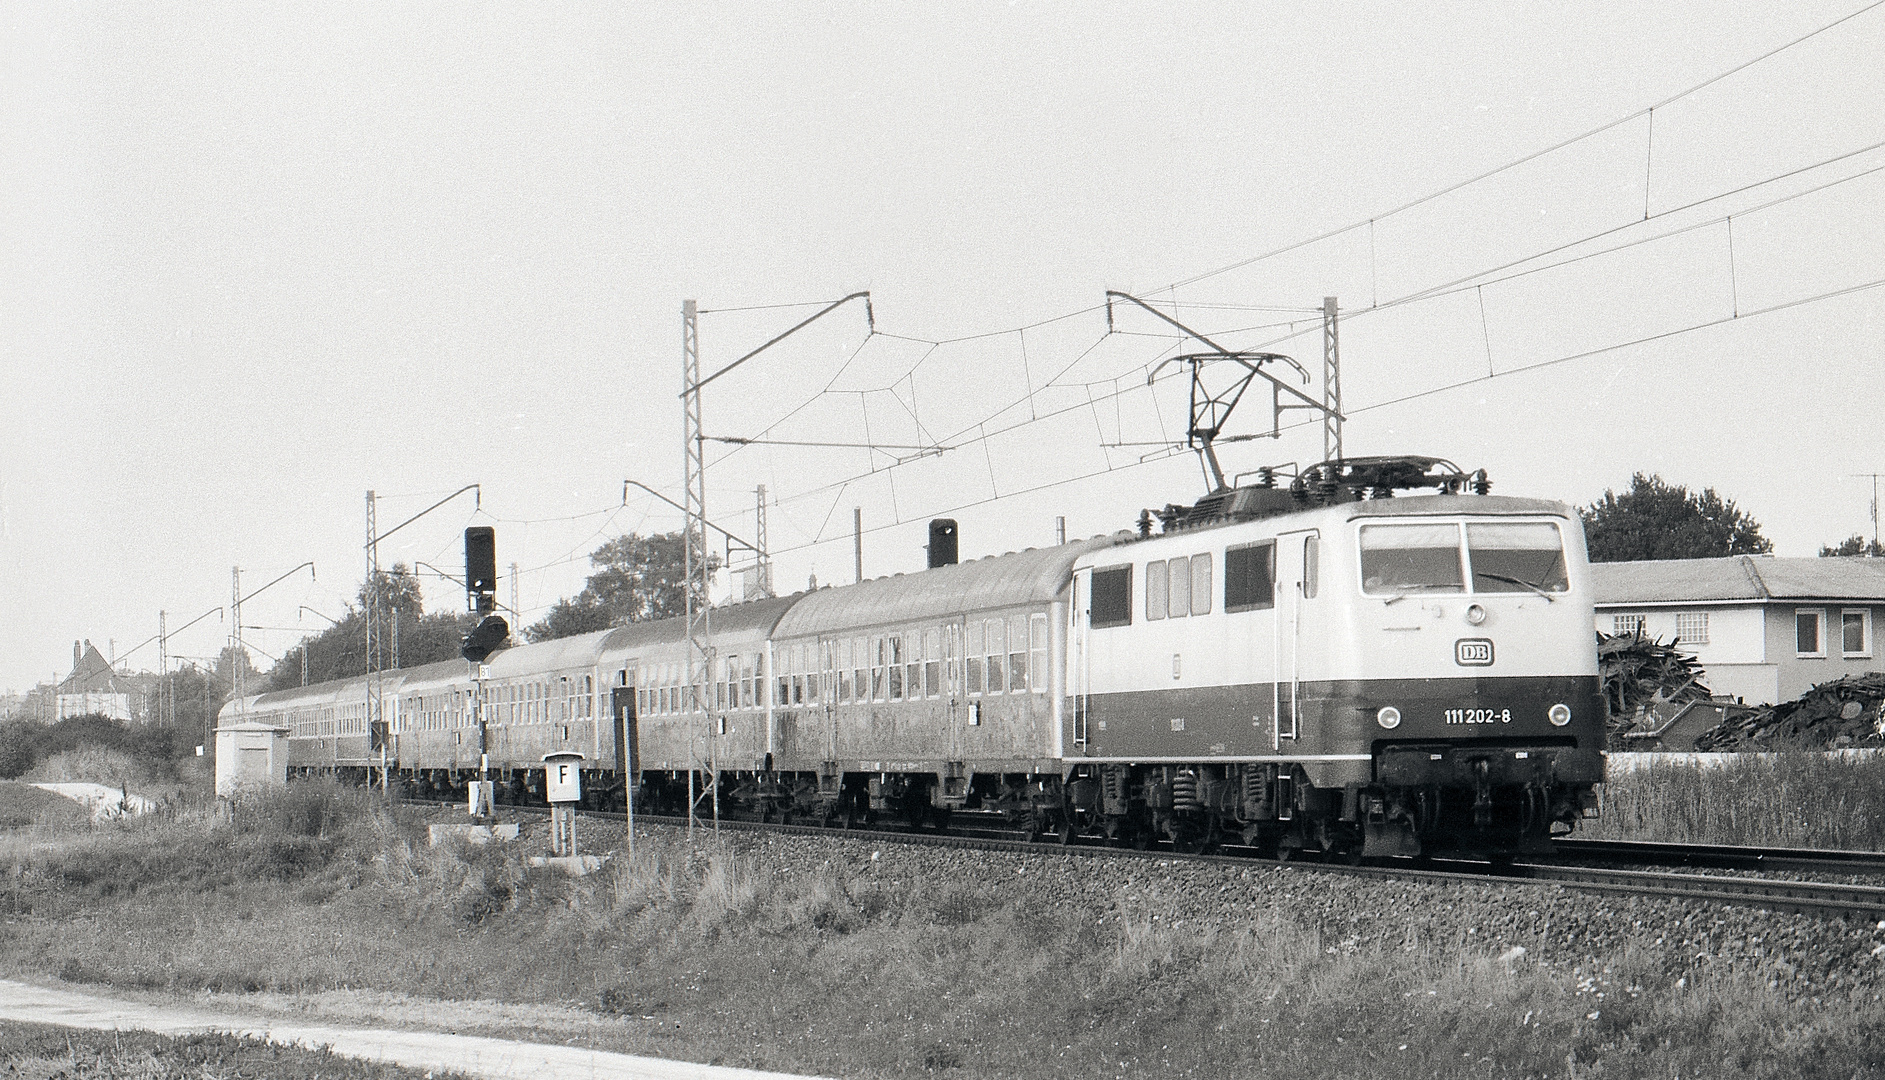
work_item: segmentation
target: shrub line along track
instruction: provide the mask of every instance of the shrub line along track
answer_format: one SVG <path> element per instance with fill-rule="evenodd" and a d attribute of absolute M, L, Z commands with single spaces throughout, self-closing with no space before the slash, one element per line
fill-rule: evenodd
<path fill-rule="evenodd" d="M 1503 867 L 1473 862 L 1442 863 L 1449 869 L 1422 868 L 1411 865 L 1353 865 L 1303 862 L 1272 865 L 1361 877 L 1438 882 L 1537 882 L 1608 895 L 1685 899 L 1833 917 L 1885 918 L 1885 887 L 1753 878 L 1722 877 L 1685 872 L 1600 869 L 1522 862 Z M 1164 849 L 1141 850 L 1082 844 L 1063 845 L 1018 839 L 871 828 L 840 830 L 822 826 L 763 823 L 722 817 L 719 826 L 732 830 L 880 840 L 909 844 L 1028 853 L 1058 852 L 1101 857 L 1175 859 L 1249 868 L 1256 862 L 1252 855 L 1190 854 Z M 1831 870 L 1885 865 L 1885 854 L 1861 852 L 1816 852 L 1603 841 L 1559 841 L 1572 844 L 1577 854 L 1604 854 L 1634 849 L 1636 858 L 1647 858 L 1656 848 L 1689 853 L 1697 858 L 1760 860 L 1760 868 Z M 638 823 L 685 828 L 687 818 L 637 814 Z M 582 810 L 582 816 L 621 822 L 623 813 Z M 512 805 L 510 810 L 544 815 L 548 808 Z M 713 829 L 713 821 L 697 819 L 696 827 Z"/>

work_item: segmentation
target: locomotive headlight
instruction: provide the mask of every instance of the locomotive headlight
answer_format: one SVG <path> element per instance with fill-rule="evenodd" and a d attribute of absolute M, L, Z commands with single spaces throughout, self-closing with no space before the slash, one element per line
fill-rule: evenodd
<path fill-rule="evenodd" d="M 1487 617 L 1487 611 L 1480 605 L 1475 603 L 1468 606 L 1465 612 L 1465 618 L 1468 623 L 1474 626 L 1478 626 L 1484 623 Z"/>
<path fill-rule="evenodd" d="M 1561 703 L 1553 705 L 1548 711 L 1548 719 L 1552 725 L 1562 727 L 1570 723 L 1572 716 L 1571 710 L 1568 705 Z"/>
<path fill-rule="evenodd" d="M 1402 717 L 1399 709 L 1390 705 L 1379 709 L 1376 716 L 1377 722 L 1383 729 L 1392 730 L 1400 725 Z"/>

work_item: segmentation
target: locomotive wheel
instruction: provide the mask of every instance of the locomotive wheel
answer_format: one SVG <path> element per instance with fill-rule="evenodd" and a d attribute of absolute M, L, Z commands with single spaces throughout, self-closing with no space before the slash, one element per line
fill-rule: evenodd
<path fill-rule="evenodd" d="M 1058 831 L 1058 841 L 1061 846 L 1069 846 L 1073 839 L 1075 831 L 1073 821 L 1069 818 L 1064 818 L 1060 823 Z"/>

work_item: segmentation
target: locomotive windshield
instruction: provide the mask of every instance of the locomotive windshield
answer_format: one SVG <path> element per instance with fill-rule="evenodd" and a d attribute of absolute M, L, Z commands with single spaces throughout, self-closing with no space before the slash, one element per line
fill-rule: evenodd
<path fill-rule="evenodd" d="M 1363 592 L 1376 595 L 1398 595 L 1411 592 L 1461 593 L 1467 591 L 1468 566 L 1473 593 L 1508 593 L 1529 592 L 1547 596 L 1566 591 L 1569 586 L 1562 541 L 1557 525 L 1550 522 L 1480 522 L 1466 524 L 1463 538 L 1460 525 L 1451 523 L 1372 524 L 1361 527 L 1360 540 Z"/>
<path fill-rule="evenodd" d="M 1392 594 L 1417 591 L 1458 593 L 1464 591 L 1459 525 L 1455 524 L 1421 524 L 1366 525 L 1359 532 L 1364 592 Z"/>
<path fill-rule="evenodd" d="M 1556 525 L 1549 522 L 1525 522 L 1521 523 L 1468 523 L 1467 540 L 1473 576 L 1473 592 L 1480 593 L 1519 592 L 1562 593 L 1569 585 L 1561 539 Z"/>

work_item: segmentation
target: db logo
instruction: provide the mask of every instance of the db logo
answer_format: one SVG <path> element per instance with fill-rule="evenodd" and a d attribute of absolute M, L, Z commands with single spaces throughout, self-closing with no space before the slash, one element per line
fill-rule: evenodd
<path fill-rule="evenodd" d="M 1479 638 L 1457 639 L 1455 648 L 1456 654 L 1456 663 L 1461 666 L 1491 666 L 1494 662 L 1494 647 L 1491 639 Z"/>

